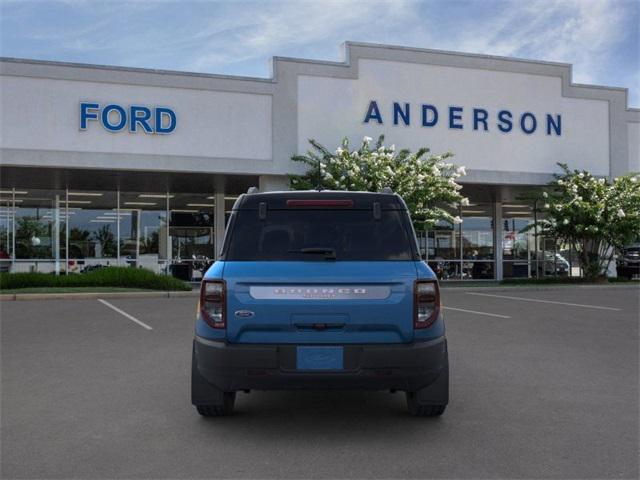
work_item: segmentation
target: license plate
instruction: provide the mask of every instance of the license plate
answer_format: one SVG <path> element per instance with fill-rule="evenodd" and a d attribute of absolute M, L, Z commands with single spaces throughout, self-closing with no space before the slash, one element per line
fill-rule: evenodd
<path fill-rule="evenodd" d="M 297 347 L 297 370 L 341 370 L 344 368 L 343 363 L 343 347 L 328 346 L 310 347 L 303 347 Z"/>

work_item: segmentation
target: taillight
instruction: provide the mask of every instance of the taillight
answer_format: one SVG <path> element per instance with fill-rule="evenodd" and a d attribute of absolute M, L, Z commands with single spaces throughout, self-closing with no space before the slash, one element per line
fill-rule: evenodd
<path fill-rule="evenodd" d="M 201 284 L 200 305 L 200 312 L 203 319 L 207 324 L 213 328 L 220 329 L 224 329 L 226 326 L 226 286 L 224 281 L 214 280 L 203 280 Z"/>
<path fill-rule="evenodd" d="M 432 280 L 428 281 L 416 281 L 414 287 L 414 328 L 418 329 L 427 328 L 433 324 L 438 317 L 440 308 L 440 300 L 439 289 L 437 281 Z"/>

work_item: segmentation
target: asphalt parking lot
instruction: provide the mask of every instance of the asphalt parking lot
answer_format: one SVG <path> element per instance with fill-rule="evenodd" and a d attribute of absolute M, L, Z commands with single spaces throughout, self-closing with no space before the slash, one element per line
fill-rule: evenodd
<path fill-rule="evenodd" d="M 639 385 L 638 324 L 640 289 L 625 287 L 587 288 L 566 287 L 549 290 L 448 288 L 443 291 L 451 365 L 451 403 L 440 419 L 412 418 L 406 413 L 404 395 L 384 392 L 254 392 L 238 395 L 236 416 L 204 420 L 190 406 L 189 377 L 195 298 L 108 299 L 106 304 L 96 300 L 11 301 L 1 303 L 1 401 L 2 478 L 429 478 L 638 478 Z"/>

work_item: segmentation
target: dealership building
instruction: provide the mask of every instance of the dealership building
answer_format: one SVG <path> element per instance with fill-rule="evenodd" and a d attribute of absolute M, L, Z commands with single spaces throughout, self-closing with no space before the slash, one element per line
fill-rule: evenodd
<path fill-rule="evenodd" d="M 462 224 L 442 223 L 419 235 L 423 254 L 444 279 L 493 279 L 558 274 L 558 264 L 572 263 L 572 253 L 524 228 L 535 220 L 532 190 L 552 180 L 558 161 L 608 179 L 640 169 L 640 110 L 628 107 L 625 88 L 574 84 L 569 64 L 359 43 L 345 43 L 343 62 L 273 57 L 271 78 L 255 78 L 4 58 L 0 60 L 1 121 L 0 160 L 0 255 L 4 269 L 68 273 L 100 265 L 131 265 L 196 279 L 202 258 L 216 256 L 234 199 L 253 185 L 264 191 L 288 189 L 288 173 L 302 173 L 301 164 L 290 161 L 293 155 L 307 151 L 310 137 L 333 149 L 347 136 L 355 146 L 366 136 L 385 135 L 385 143 L 414 150 L 427 145 L 433 153 L 454 152 L 454 164 L 466 166 L 467 175 L 460 179 L 471 205 L 457 208 Z"/>

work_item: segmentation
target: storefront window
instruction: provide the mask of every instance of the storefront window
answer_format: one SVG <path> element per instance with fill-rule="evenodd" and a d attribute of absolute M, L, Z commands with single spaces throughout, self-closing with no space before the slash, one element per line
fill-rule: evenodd
<path fill-rule="evenodd" d="M 432 230 L 428 231 L 424 237 L 426 241 L 426 258 L 430 266 L 439 278 L 443 280 L 458 280 L 462 278 L 461 275 L 462 270 L 460 261 L 461 257 L 461 232 L 460 225 L 452 222 L 444 221 L 438 221 Z M 460 216 L 459 209 L 448 208 L 449 213 L 453 216 Z"/>
<path fill-rule="evenodd" d="M 15 199 L 15 256 L 18 262 L 13 267 L 13 271 L 32 271 L 53 272 L 56 268 L 56 262 L 60 261 L 60 247 L 61 234 L 65 228 L 65 220 L 64 211 L 66 207 L 65 192 L 48 190 L 30 190 Z"/>
<path fill-rule="evenodd" d="M 215 224 L 214 220 L 215 200 L 214 195 L 198 194 L 175 194 L 170 200 L 170 230 L 172 263 L 171 270 L 175 276 L 188 280 L 193 280 L 201 278 L 215 256 Z"/>
<path fill-rule="evenodd" d="M 502 217 L 503 221 L 502 232 L 503 272 L 504 278 L 530 277 L 535 276 L 536 266 L 536 240 L 535 231 L 532 226 L 534 219 L 533 206 L 526 203 L 509 203 L 502 205 Z"/>
<path fill-rule="evenodd" d="M 426 255 L 427 261 L 438 277 L 444 280 L 463 279 L 495 279 L 494 250 L 494 217 L 492 204 L 472 204 L 458 209 L 450 209 L 449 213 L 453 216 L 459 216 L 463 220 L 461 224 L 455 224 L 451 222 L 439 221 L 432 230 L 423 235 L 421 242 L 421 249 Z"/>
<path fill-rule="evenodd" d="M 125 256 L 125 262 L 136 267 L 146 268 L 156 272 L 166 271 L 168 246 L 168 230 L 167 205 L 170 195 L 160 192 L 121 192 L 119 204 L 120 218 L 120 254 Z"/>
<path fill-rule="evenodd" d="M 97 191 L 75 189 L 63 190 L 33 190 L 5 189 L 0 192 L 0 271 L 33 271 L 71 273 L 79 273 L 103 266 L 119 265 L 150 269 L 157 272 L 173 273 L 187 280 L 197 280 L 202 276 L 216 256 L 215 197 L 213 193 L 191 194 L 178 193 Z M 237 196 L 224 197 L 225 210 L 229 213 Z"/>
<path fill-rule="evenodd" d="M 461 225 L 462 233 L 462 279 L 494 279 L 494 231 L 493 204 L 472 204 L 461 209 L 461 216 L 463 221 Z"/>
<path fill-rule="evenodd" d="M 7 272 L 11 270 L 13 253 L 13 211 L 13 197 L 14 193 L 13 190 L 4 190 L 0 192 L 0 272 Z"/>
<path fill-rule="evenodd" d="M 226 226 L 230 217 L 232 209 L 238 197 L 236 196 L 226 196 L 224 197 L 225 203 L 225 226 Z"/>
<path fill-rule="evenodd" d="M 68 190 L 68 230 L 68 241 L 61 242 L 62 254 L 67 257 L 64 253 L 65 243 L 68 247 L 68 268 L 69 272 L 82 271 L 87 271 L 98 266 L 117 265 L 117 192 L 103 192 Z"/>

